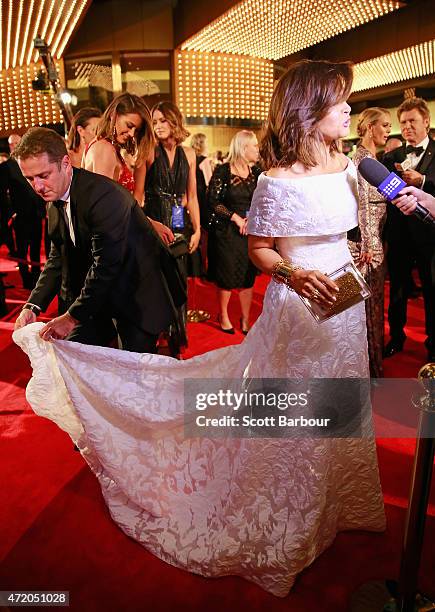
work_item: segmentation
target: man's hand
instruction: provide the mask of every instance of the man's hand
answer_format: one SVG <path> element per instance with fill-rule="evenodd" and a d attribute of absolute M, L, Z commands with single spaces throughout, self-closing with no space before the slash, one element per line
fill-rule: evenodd
<path fill-rule="evenodd" d="M 35 313 L 28 309 L 23 309 L 17 318 L 15 322 L 14 329 L 15 330 L 19 329 L 31 323 L 34 323 L 37 319 L 37 317 Z"/>
<path fill-rule="evenodd" d="M 189 246 L 189 253 L 193 253 L 198 247 L 200 242 L 201 232 L 199 228 L 197 231 L 193 233 L 190 239 Z"/>
<path fill-rule="evenodd" d="M 423 175 L 418 172 L 415 170 L 408 170 L 404 172 L 403 171 L 402 178 L 408 185 L 416 187 L 421 187 L 421 186 L 423 182 Z"/>
<path fill-rule="evenodd" d="M 171 244 L 175 240 L 174 235 L 171 229 L 165 225 L 148 217 L 149 220 L 154 229 L 164 243 L 167 245 Z"/>
<path fill-rule="evenodd" d="M 75 319 L 67 312 L 67 313 L 53 319 L 43 327 L 39 334 L 42 339 L 46 341 L 49 341 L 53 339 L 64 339 L 71 333 L 78 323 L 79 322 Z"/>

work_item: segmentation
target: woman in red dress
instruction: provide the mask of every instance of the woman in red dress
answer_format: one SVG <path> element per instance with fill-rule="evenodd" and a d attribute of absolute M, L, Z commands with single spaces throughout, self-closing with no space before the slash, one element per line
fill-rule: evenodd
<path fill-rule="evenodd" d="M 135 172 L 130 169 L 124 158 L 123 153 L 128 154 L 134 158 L 136 167 L 140 166 L 149 156 L 155 145 L 154 134 L 149 109 L 140 97 L 129 93 L 124 93 L 114 98 L 105 111 L 97 127 L 95 139 L 87 146 L 84 156 L 82 166 L 87 170 L 104 175 L 116 181 L 133 194 L 135 187 Z M 149 219 L 155 230 L 167 245 L 174 239 L 171 229 L 156 221 Z M 144 203 L 138 202 L 142 207 Z"/>

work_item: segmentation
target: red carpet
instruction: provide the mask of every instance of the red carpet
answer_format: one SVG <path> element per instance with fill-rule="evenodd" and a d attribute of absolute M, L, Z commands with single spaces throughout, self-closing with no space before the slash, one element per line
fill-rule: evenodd
<path fill-rule="evenodd" d="M 7 290 L 9 313 L 0 323 L 1 374 L 0 381 L 0 424 L 1 430 L 0 461 L 2 476 L 0 507 L 0 590 L 70 590 L 70 609 L 76 611 L 164 611 L 171 610 L 207 612 L 248 609 L 252 612 L 290 610 L 300 612 L 346 612 L 352 591 L 368 580 L 397 576 L 398 572 L 414 445 L 413 440 L 399 439 L 378 440 L 379 461 L 387 515 L 387 531 L 383 534 L 356 532 L 341 533 L 327 551 L 300 575 L 289 597 L 280 600 L 237 577 L 205 579 L 174 568 L 157 559 L 122 533 L 111 520 L 101 495 L 99 486 L 79 454 L 73 451 L 70 439 L 52 423 L 33 414 L 25 401 L 25 386 L 30 375 L 30 368 L 26 357 L 11 341 L 12 322 L 29 292 L 18 288 Z M 232 336 L 221 333 L 215 323 L 217 310 L 212 286 L 200 283 L 197 290 L 196 307 L 210 309 L 212 318 L 209 322 L 189 325 L 190 346 L 185 357 L 243 340 L 242 333 Z M 422 321 L 423 314 L 422 299 L 410 302 L 407 351 L 385 362 L 387 377 L 414 377 L 425 360 Z M 427 522 L 420 586 L 425 592 L 435 591 L 435 495 L 433 495 Z M 6 282 L 21 286 L 14 264 L 3 257 L 0 261 L 0 270 L 9 272 Z M 267 279 L 262 276 L 257 280 L 253 312 L 258 316 Z M 230 315 L 235 324 L 240 318 L 237 301 L 233 298 Z"/>

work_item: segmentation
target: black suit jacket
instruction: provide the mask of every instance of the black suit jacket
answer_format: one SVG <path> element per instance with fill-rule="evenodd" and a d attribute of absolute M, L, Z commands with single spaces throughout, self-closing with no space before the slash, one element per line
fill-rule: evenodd
<path fill-rule="evenodd" d="M 46 211 L 45 201 L 39 196 L 35 192 L 24 177 L 15 159 L 9 158 L 8 160 L 0 164 L 0 204 L 4 215 L 7 210 L 9 215 L 16 214 L 14 225 L 31 232 L 35 224 L 45 217 Z"/>
<path fill-rule="evenodd" d="M 72 242 L 61 211 L 54 204 L 50 204 L 48 210 L 48 230 L 52 243 L 49 257 L 37 284 L 28 301 L 39 306 L 44 311 L 58 292 L 69 306 L 68 311 L 76 319 L 82 322 L 103 312 L 115 318 L 121 316 L 133 322 L 147 332 L 157 334 L 166 328 L 174 319 L 174 303 L 162 270 L 162 256 L 166 256 L 166 251 L 143 212 L 129 192 L 111 179 L 80 169 L 74 169 L 70 192 L 71 213 L 75 236 L 75 247 Z"/>
<path fill-rule="evenodd" d="M 388 204 L 387 215 L 387 222 L 385 230 L 385 236 L 388 242 L 403 240 L 408 236 L 422 244 L 434 244 L 434 232 L 432 227 L 422 222 L 414 216 L 409 216 L 403 215 L 393 204 Z M 425 175 L 424 191 L 435 195 L 435 141 L 429 138 L 429 143 L 423 156 L 416 169 L 420 173 Z M 383 158 L 384 165 L 391 171 L 399 174 L 394 165 L 396 163 L 402 163 L 406 157 L 405 144 L 387 154 Z"/>

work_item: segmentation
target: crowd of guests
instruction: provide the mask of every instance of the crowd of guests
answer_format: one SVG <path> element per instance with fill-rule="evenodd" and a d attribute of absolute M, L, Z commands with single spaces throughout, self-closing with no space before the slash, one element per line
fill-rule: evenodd
<path fill-rule="evenodd" d="M 69 342 L 47 345 L 40 341 L 74 336 L 77 341 L 90 323 L 114 317 L 128 349 L 161 330 L 170 316 L 172 326 L 180 322 L 180 301 L 174 302 L 174 263 L 167 265 L 166 277 L 169 293 L 157 273 L 167 249 L 146 215 L 165 226 L 169 221 L 176 245 L 181 278 L 190 256 L 198 251 L 200 214 L 195 186 L 197 167 L 194 151 L 179 146 L 187 134 L 180 128 L 175 107 L 164 104 L 151 109 L 151 125 L 157 140 L 134 174 L 144 176 L 134 188 L 144 189 L 145 214 L 129 191 L 105 176 L 72 167 L 61 136 L 39 127 L 25 134 L 15 154 L 23 174 L 45 201 L 56 201 L 49 209 L 53 245 L 47 265 L 16 323 L 15 341 L 30 355 L 34 375 L 26 396 L 36 412 L 53 420 L 70 435 L 100 481 L 112 517 L 126 533 L 168 563 L 206 576 L 241 575 L 281 598 L 287 594 L 297 575 L 331 545 L 337 532 L 356 529 L 383 531 L 385 520 L 371 416 L 364 397 L 356 418 L 348 418 L 349 392 L 331 391 L 330 379 L 364 379 L 369 376 L 364 305 L 361 301 L 319 326 L 299 297 L 331 307 L 340 289 L 327 274 L 349 263 L 347 232 L 357 225 L 357 171 L 340 150 L 340 142 L 350 131 L 349 98 L 353 77 L 351 64 L 303 60 L 285 71 L 274 89 L 265 133 L 260 149 L 265 171 L 257 175 L 258 145 L 252 132 L 235 135 L 228 158 L 216 168 L 209 184 L 210 207 L 215 216 L 209 237 L 210 266 L 221 293 L 221 326 L 228 332 L 233 322 L 224 318 L 231 290 L 241 289 L 243 330 L 247 332 L 250 298 L 255 272 L 246 255 L 258 269 L 272 277 L 265 294 L 262 313 L 243 342 L 180 361 L 162 355 L 121 352 L 116 359 L 112 350 Z M 215 439 L 199 438 L 196 429 L 184 429 L 198 417 L 182 410 L 186 378 L 196 379 L 204 390 L 204 381 L 235 379 L 248 396 L 264 388 L 251 384 L 252 379 L 317 380 L 312 406 L 301 405 L 303 415 L 344 414 L 347 436 L 304 431 L 299 439 L 296 432 L 261 436 L 255 419 L 246 434 L 216 430 Z M 90 263 L 86 277 L 69 284 L 75 299 L 64 315 L 39 326 L 29 326 L 61 281 L 70 279 L 60 268 L 78 260 L 81 275 Z M 138 114 L 112 115 L 107 155 L 115 161 L 110 147 L 119 148 L 145 127 Z M 273 414 L 276 410 L 269 403 L 245 405 L 246 414 Z M 60 373 L 65 384 L 54 385 L 47 382 Z M 179 311 L 173 318 L 168 308 L 171 299 Z M 88 154 L 99 145 L 98 141 L 88 146 Z M 119 160 L 117 180 L 124 171 Z"/>
<path fill-rule="evenodd" d="M 258 272 L 248 256 L 247 221 L 252 198 L 261 172 L 257 139 L 253 132 L 243 129 L 232 138 L 226 158 L 219 150 L 212 158 L 208 154 L 205 134 L 193 134 L 190 147 L 185 145 L 189 135 L 178 107 L 170 102 L 160 102 L 150 110 L 140 97 L 126 93 L 116 97 L 102 114 L 98 108 L 83 108 L 75 115 L 66 143 L 71 165 L 105 176 L 117 182 L 134 196 L 160 240 L 170 248 L 183 281 L 205 275 L 217 285 L 218 321 L 222 333 L 235 334 L 234 325 L 227 312 L 232 290 L 238 290 L 241 311 L 240 328 L 245 335 L 249 329 L 253 286 Z M 404 349 L 406 313 L 414 266 L 418 269 L 425 306 L 426 344 L 429 359 L 434 360 L 435 343 L 434 324 L 435 307 L 433 270 L 434 260 L 434 239 L 432 229 L 414 218 L 403 215 L 378 194 L 359 174 L 359 226 L 347 236 L 352 257 L 371 288 L 372 294 L 366 303 L 367 325 L 371 375 L 382 376 L 382 359 Z M 403 138 L 391 137 L 391 116 L 387 109 L 375 107 L 365 109 L 358 118 L 357 132 L 360 139 L 353 157 L 356 168 L 365 157 L 381 158 L 388 169 L 401 175 L 407 184 L 431 193 L 435 192 L 435 144 L 428 134 L 430 127 L 429 109 L 423 99 L 413 98 L 404 101 L 397 112 Z M 16 161 L 12 157 L 0 165 L 0 187 L 2 240 L 17 259 L 24 288 L 34 288 L 40 272 L 40 254 L 46 208 L 44 201 L 23 177 Z M 172 356 L 178 356 L 187 344 L 186 321 L 186 305 L 181 305 L 167 332 L 167 340 Z M 390 283 L 389 318 L 390 340 L 384 348 L 384 284 L 388 267 Z M 12 134 L 8 140 L 11 154 L 21 138 Z"/>
<path fill-rule="evenodd" d="M 424 302 L 427 357 L 429 361 L 435 361 L 435 238 L 433 228 L 413 216 L 405 216 L 394 206 L 386 202 L 375 189 L 359 174 L 359 230 L 350 234 L 350 249 L 355 261 L 371 287 L 372 295 L 366 302 L 368 340 L 371 374 L 376 377 L 382 376 L 382 360 L 403 350 L 406 338 L 404 329 L 407 321 L 407 304 L 415 286 L 413 279 L 414 267 L 418 270 Z M 397 173 L 410 186 L 422 189 L 435 196 L 435 142 L 429 137 L 430 123 L 430 113 L 426 102 L 418 97 L 405 100 L 397 110 L 402 139 L 388 138 L 391 130 L 391 118 L 387 109 L 377 107 L 365 109 L 359 117 L 357 128 L 360 141 L 352 161 L 358 166 L 365 157 L 380 158 L 389 171 Z M 387 273 L 390 281 L 388 316 L 390 338 L 384 347 L 384 283 Z"/>

